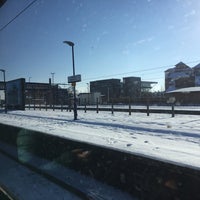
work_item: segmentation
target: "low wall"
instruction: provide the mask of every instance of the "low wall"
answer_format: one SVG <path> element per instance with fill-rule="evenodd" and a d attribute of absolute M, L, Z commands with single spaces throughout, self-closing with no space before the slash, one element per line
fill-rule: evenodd
<path fill-rule="evenodd" d="M 171 199 L 200 199 L 200 193 L 199 189 L 200 181 L 200 171 L 197 169 L 186 168 L 127 153 L 79 142 L 66 139 L 38 132 L 0 124 L 0 151 L 11 158 L 16 160 L 23 165 L 46 177 L 60 186 L 72 192 L 78 193 L 84 199 Z"/>

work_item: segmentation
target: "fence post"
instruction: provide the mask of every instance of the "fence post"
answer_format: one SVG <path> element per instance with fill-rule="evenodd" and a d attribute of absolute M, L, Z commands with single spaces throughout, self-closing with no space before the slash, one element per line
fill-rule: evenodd
<path fill-rule="evenodd" d="M 34 111 L 36 109 L 35 106 L 36 106 L 35 103 L 35 98 L 34 101 Z"/>
<path fill-rule="evenodd" d="M 97 105 L 97 109 L 96 112 L 99 113 L 99 107 L 98 102 L 98 98 L 96 99 L 97 103 L 96 101 Z"/>
<path fill-rule="evenodd" d="M 131 105 L 130 96 L 129 99 L 129 115 L 131 115 Z"/>
<path fill-rule="evenodd" d="M 113 99 L 112 102 L 112 108 L 111 106 L 112 116 L 114 114 L 114 110 Z"/>
<path fill-rule="evenodd" d="M 63 101 L 61 104 L 61 112 L 63 112 Z"/>
<path fill-rule="evenodd" d="M 84 108 L 85 112 L 85 114 L 87 110 L 86 109 L 86 97 L 85 100 L 85 110 Z"/>
<path fill-rule="evenodd" d="M 45 104 L 45 109 L 47 112 L 47 101 Z"/>
<path fill-rule="evenodd" d="M 150 113 L 149 108 L 149 101 L 147 101 L 147 115 L 148 117 Z"/>
<path fill-rule="evenodd" d="M 173 105 L 172 103 L 172 117 L 176 117 L 175 116 L 174 103 Z"/>

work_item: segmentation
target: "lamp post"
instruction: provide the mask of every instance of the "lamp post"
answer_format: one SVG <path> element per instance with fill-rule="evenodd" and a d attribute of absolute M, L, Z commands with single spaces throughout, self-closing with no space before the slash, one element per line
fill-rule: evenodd
<path fill-rule="evenodd" d="M 55 72 L 51 72 L 52 78 L 52 83 L 54 86 L 54 76 Z"/>
<path fill-rule="evenodd" d="M 55 72 L 51 72 L 52 78 L 51 91 L 52 98 L 51 96 L 53 104 L 53 109 L 54 111 L 55 102 L 55 98 L 54 89 L 55 91 L 54 84 L 54 78 Z"/>
<path fill-rule="evenodd" d="M 7 113 L 7 104 L 6 91 L 6 83 L 5 74 L 5 70 L 4 69 L 0 69 L 1 72 L 3 72 L 4 85 L 4 89 L 5 101 L 5 113 Z"/>
<path fill-rule="evenodd" d="M 29 108 L 30 111 L 30 107 L 31 99 L 30 99 L 32 95 L 31 96 L 30 87 L 31 89 L 30 82 L 32 77 L 29 77 L 29 83 L 28 94 Z"/>
<path fill-rule="evenodd" d="M 76 96 L 76 82 L 74 82 L 72 83 L 73 87 L 74 99 L 74 120 L 77 120 L 77 111 Z M 64 41 L 62 42 L 72 47 L 72 56 L 73 70 L 73 76 L 75 76 L 75 69 L 74 54 L 74 43 L 70 41 Z"/>

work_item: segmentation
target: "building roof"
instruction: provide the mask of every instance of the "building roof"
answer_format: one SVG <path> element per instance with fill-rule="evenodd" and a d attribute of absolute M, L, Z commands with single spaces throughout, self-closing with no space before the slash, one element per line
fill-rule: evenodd
<path fill-rule="evenodd" d="M 192 68 L 196 69 L 199 68 L 200 68 L 200 63 L 198 64 Z"/>
<path fill-rule="evenodd" d="M 158 84 L 158 82 L 152 81 L 141 81 L 141 83 L 146 84 Z"/>
<path fill-rule="evenodd" d="M 188 88 L 183 88 L 171 91 L 165 93 L 185 93 L 196 92 L 200 92 L 200 87 L 186 87 Z"/>
<path fill-rule="evenodd" d="M 181 70 L 186 69 L 192 70 L 189 66 L 182 62 L 180 62 L 176 64 L 175 67 L 167 69 L 166 71 L 165 69 L 165 72 L 169 72 L 178 71 L 181 69 Z"/>
<path fill-rule="evenodd" d="M 182 62 L 180 62 L 176 64 L 175 67 L 178 68 L 191 68 L 189 66 Z"/>
<path fill-rule="evenodd" d="M 94 83 L 99 82 L 99 83 L 104 82 L 110 82 L 115 81 L 119 81 L 121 80 L 116 78 L 113 78 L 109 79 L 104 79 L 92 81 L 90 81 L 90 83 Z"/>
<path fill-rule="evenodd" d="M 123 77 L 123 79 L 141 79 L 141 77 L 130 76 L 128 77 Z"/>

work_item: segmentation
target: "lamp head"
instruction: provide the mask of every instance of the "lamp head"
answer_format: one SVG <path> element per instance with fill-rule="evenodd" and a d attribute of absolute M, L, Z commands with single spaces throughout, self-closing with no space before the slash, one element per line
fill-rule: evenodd
<path fill-rule="evenodd" d="M 74 46 L 74 43 L 70 41 L 63 41 L 63 43 L 68 44 L 70 46 Z"/>

